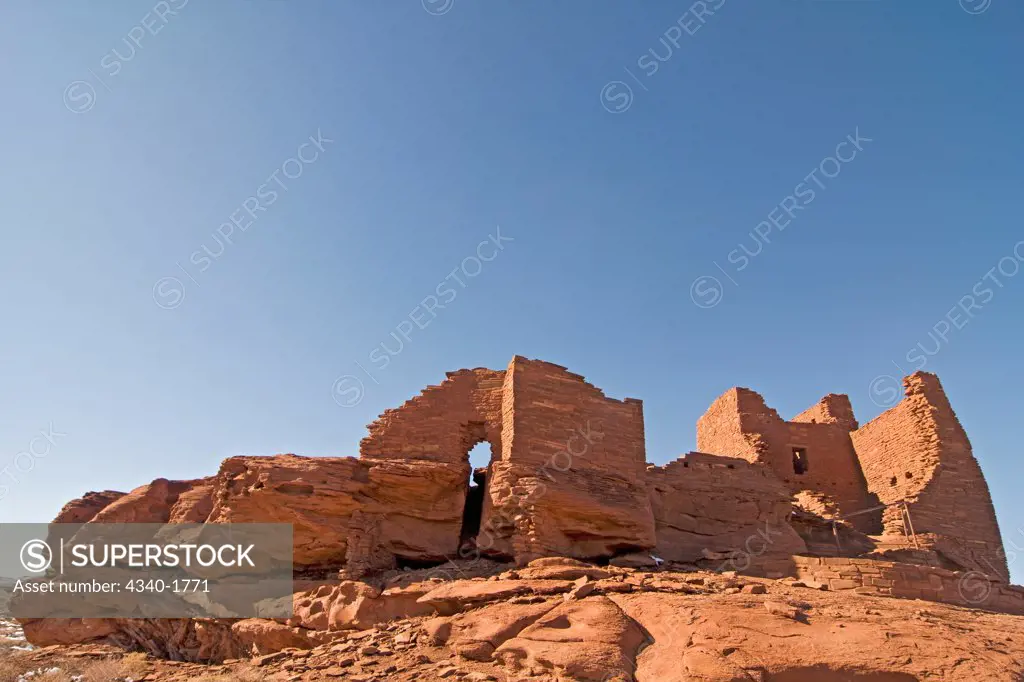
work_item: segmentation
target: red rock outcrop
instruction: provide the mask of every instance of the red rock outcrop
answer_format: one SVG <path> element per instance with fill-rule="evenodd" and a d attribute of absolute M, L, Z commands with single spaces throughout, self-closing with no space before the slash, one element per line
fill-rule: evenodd
<path fill-rule="evenodd" d="M 172 481 L 165 479 L 157 479 L 149 484 L 139 487 L 120 497 L 94 515 L 90 521 L 96 523 L 150 523 L 157 524 L 168 523 L 172 517 L 176 515 L 175 508 L 180 496 L 198 487 L 205 487 L 210 479 L 203 479 L 188 481 Z M 193 504 L 192 500 L 186 497 L 187 504 Z"/>
<path fill-rule="evenodd" d="M 216 478 L 213 508 L 209 516 L 210 523 L 292 523 L 294 548 L 293 563 L 299 568 L 348 568 L 353 574 L 393 567 L 396 560 L 441 561 L 456 554 L 466 491 L 468 467 L 425 460 L 380 460 L 349 458 L 314 458 L 283 455 L 275 457 L 235 457 L 224 461 Z"/>
<path fill-rule="evenodd" d="M 448 616 L 392 611 L 390 619 L 360 630 L 313 630 L 289 624 L 253 619 L 230 622 L 205 620 L 119 621 L 108 641 L 137 647 L 158 658 L 135 660 L 137 678 L 173 682 L 238 674 L 240 679 L 312 681 L 339 679 L 368 682 L 429 682 L 452 679 L 470 682 L 546 680 L 557 682 L 905 682 L 1020 682 L 1024 677 L 1024 617 L 930 603 L 859 594 L 852 590 L 824 591 L 800 582 L 768 580 L 695 571 L 610 569 L 612 576 L 598 580 L 590 594 L 570 599 L 543 586 L 525 589 L 515 570 L 491 579 L 464 579 L 451 583 L 448 594 L 473 595 Z M 103 656 L 116 663 L 117 652 L 94 647 L 67 646 L 13 654 L 8 663 L 30 670 Z M 421 593 L 432 583 L 418 583 L 415 572 L 404 575 L 402 588 Z M 168 664 L 163 658 L 217 662 L 212 665 Z M 518 584 L 512 591 L 499 588 L 508 580 Z M 415 610 L 423 605 L 406 600 L 404 606 Z M 556 560 L 536 568 L 559 568 Z M 580 569 L 577 563 L 565 562 L 566 569 Z"/>
<path fill-rule="evenodd" d="M 66 523 L 70 524 L 85 523 L 91 520 L 101 511 L 116 501 L 124 497 L 126 493 L 110 490 L 99 492 L 88 492 L 80 498 L 68 502 L 57 515 L 51 523 Z"/>
<path fill-rule="evenodd" d="M 906 400 L 859 429 L 846 396 L 831 395 L 787 423 L 748 389 L 732 389 L 716 401 L 698 424 L 698 446 L 715 454 L 692 453 L 665 466 L 646 465 L 641 401 L 614 399 L 563 367 L 516 356 L 505 371 L 479 369 L 458 371 L 373 423 L 357 457 L 231 457 L 213 477 L 186 481 L 156 480 L 129 493 L 91 493 L 63 507 L 58 523 L 285 523 L 293 528 L 294 610 L 291 619 L 77 619 L 24 621 L 26 636 L 38 645 L 104 641 L 174 659 L 211 661 L 263 655 L 264 666 L 313 653 L 279 655 L 286 649 L 382 656 L 380 647 L 355 644 L 405 622 L 388 655 L 426 645 L 448 649 L 476 675 L 532 676 L 567 681 L 677 680 L 681 682 L 818 681 L 912 682 L 940 670 L 939 679 L 1019 679 L 995 671 L 1022 671 L 1020 641 L 985 640 L 1001 627 L 1021 638 L 1024 628 L 1010 616 L 977 615 L 992 627 L 977 637 L 961 637 L 965 647 L 992 646 L 988 662 L 964 664 L 958 644 L 906 658 L 912 649 L 868 610 L 842 622 L 856 598 L 907 618 L 909 606 L 879 601 L 883 597 L 915 598 L 1024 614 L 1024 589 L 1008 586 L 998 529 L 983 477 L 937 378 L 922 373 L 908 378 Z M 837 519 L 879 499 L 887 504 L 883 536 L 871 536 Z M 491 444 L 492 462 L 475 476 L 482 489 L 469 496 L 469 449 L 483 440 Z M 408 671 L 443 680 L 456 672 L 432 663 L 401 658 Z M 898 535 L 909 509 L 922 547 L 901 546 Z M 930 630 L 952 638 L 964 620 L 938 605 L 950 627 Z M 736 574 L 791 578 L 781 582 L 746 582 Z M 864 516 L 851 524 L 882 531 L 880 519 Z M 843 592 L 841 597 L 794 589 L 801 585 Z M 907 629 L 924 638 L 929 629 L 915 622 Z M 490 559 L 517 563 L 506 573 Z M 709 565 L 728 575 L 696 573 Z M 367 675 L 374 665 L 347 664 Z"/>

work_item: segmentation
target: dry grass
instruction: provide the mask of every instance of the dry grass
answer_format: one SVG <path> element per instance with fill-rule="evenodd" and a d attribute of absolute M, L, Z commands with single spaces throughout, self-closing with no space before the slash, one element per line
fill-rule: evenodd
<path fill-rule="evenodd" d="M 130 653 L 121 658 L 89 661 L 71 658 L 56 658 L 49 660 L 44 664 L 21 656 L 12 656 L 0 658 L 0 682 L 17 682 L 21 676 L 30 671 L 58 669 L 54 672 L 45 674 L 38 673 L 31 678 L 31 682 L 71 682 L 74 676 L 81 676 L 82 682 L 114 682 L 128 678 L 138 679 L 150 668 L 146 654 Z"/>
<path fill-rule="evenodd" d="M 27 672 L 32 671 L 49 670 L 55 668 L 59 669 L 53 673 L 37 674 L 31 678 L 33 682 L 71 682 L 73 671 L 72 662 L 61 659 L 57 659 L 44 665 L 21 656 L 6 656 L 0 659 L 0 682 L 16 682 Z"/>
<path fill-rule="evenodd" d="M 55 668 L 60 669 L 50 674 L 37 674 L 31 678 L 31 682 L 71 682 L 78 675 L 83 682 L 121 682 L 127 678 L 138 679 L 148 672 L 159 670 L 159 662 L 141 653 L 129 653 L 120 658 L 89 660 L 70 658 L 54 658 L 43 664 L 23 656 L 0 657 L 0 682 L 17 682 L 24 673 Z M 265 682 L 265 676 L 248 663 L 237 663 L 230 671 L 208 672 L 194 678 L 195 682 Z"/>

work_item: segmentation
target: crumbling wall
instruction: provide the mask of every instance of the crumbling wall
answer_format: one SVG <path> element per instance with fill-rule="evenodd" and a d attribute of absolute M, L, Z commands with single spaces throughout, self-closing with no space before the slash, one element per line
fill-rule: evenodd
<path fill-rule="evenodd" d="M 659 557 L 673 561 L 692 562 L 713 554 L 749 555 L 751 559 L 733 559 L 746 562 L 770 555 L 787 555 L 806 551 L 806 546 L 787 521 L 792 509 L 788 490 L 766 467 L 739 461 L 735 458 L 698 453 L 690 453 L 662 467 L 647 466 L 647 485 L 656 526 L 657 552 Z"/>
<path fill-rule="evenodd" d="M 750 462 L 765 462 L 769 448 L 768 442 L 755 425 L 760 425 L 761 429 L 771 429 L 781 419 L 775 411 L 768 407 L 760 395 L 749 389 L 737 387 L 728 390 L 713 402 L 697 422 L 697 447 L 699 451 L 744 459 Z"/>
<path fill-rule="evenodd" d="M 388 409 L 368 427 L 369 434 L 360 442 L 360 456 L 380 459 L 427 460 L 465 466 L 468 481 L 468 453 L 478 442 L 489 441 L 493 454 L 501 451 L 503 372 L 478 368 L 449 372 L 442 384 L 430 386 L 398 408 Z"/>
<path fill-rule="evenodd" d="M 655 546 L 654 525 L 645 485 L 646 466 L 642 404 L 638 399 L 615 400 L 562 366 L 516 356 L 507 368 L 502 408 L 505 421 L 500 458 L 492 462 L 482 528 L 496 537 L 480 541 L 482 547 L 493 540 L 495 546 L 508 546 L 519 562 L 550 554 L 585 558 L 604 556 Z"/>
<path fill-rule="evenodd" d="M 937 377 L 931 373 L 918 372 L 904 379 L 905 399 L 853 433 L 852 440 L 870 489 L 885 504 L 906 500 L 915 531 L 935 549 L 957 565 L 1008 580 L 1008 571 L 997 521 L 988 488 L 965 432 L 955 414 Z M 903 534 L 903 524 L 899 507 L 886 508 L 883 521 L 885 534 Z"/>
<path fill-rule="evenodd" d="M 858 423 L 854 415 L 853 408 L 848 396 L 841 394 L 828 394 L 816 404 L 795 417 L 790 421 L 801 423 L 833 424 L 844 427 L 848 432 L 858 428 Z"/>
<path fill-rule="evenodd" d="M 432 519 L 441 521 L 444 529 L 454 524 L 453 538 L 444 540 L 438 547 L 445 558 L 469 555 L 474 546 L 459 547 L 460 530 L 469 487 L 469 453 L 476 444 L 485 441 L 490 444 L 492 460 L 502 451 L 502 433 L 506 420 L 503 409 L 506 372 L 477 368 L 448 372 L 442 384 L 430 386 L 398 408 L 386 410 L 368 429 L 369 433 L 360 443 L 360 458 L 400 462 L 429 461 L 449 468 L 450 472 L 433 477 L 445 488 L 430 491 L 431 495 L 442 501 L 439 507 L 445 510 L 458 508 L 458 517 L 454 523 L 446 510 L 437 518 L 436 510 L 420 510 Z M 369 537 L 388 537 L 388 533 L 372 528 L 374 516 L 361 517 L 352 531 L 353 536 L 360 538 L 359 545 L 369 547 Z M 357 563 L 379 564 L 380 552 L 371 556 L 359 550 Z M 397 499 L 398 508 L 407 508 L 408 517 L 415 517 L 416 507 L 408 508 L 403 500 Z M 509 547 L 493 545 L 489 549 L 497 555 L 507 554 Z M 412 555 L 422 557 L 422 547 L 413 547 Z"/>
<path fill-rule="evenodd" d="M 811 493 L 800 497 L 802 503 L 813 505 L 807 510 L 828 517 L 836 517 L 860 511 L 874 505 L 875 501 L 871 498 L 850 439 L 850 428 L 857 425 L 847 396 L 831 394 L 792 421 L 784 421 L 775 410 L 769 407 L 758 393 L 746 388 L 733 388 L 718 398 L 697 423 L 697 446 L 701 451 L 739 458 L 766 466 L 778 476 L 793 494 Z M 866 532 L 873 530 L 878 520 L 869 516 L 859 516 L 850 520 L 854 526 Z M 794 449 L 801 449 L 806 455 L 806 470 L 799 474 L 794 467 Z"/>

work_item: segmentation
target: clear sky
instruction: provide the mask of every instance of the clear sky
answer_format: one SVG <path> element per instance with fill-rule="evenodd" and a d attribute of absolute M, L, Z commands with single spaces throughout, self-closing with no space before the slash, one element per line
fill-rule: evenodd
<path fill-rule="evenodd" d="M 649 461 L 663 463 L 695 447 L 695 422 L 715 397 L 734 384 L 755 388 L 787 419 L 830 392 L 849 393 L 862 424 L 891 404 L 894 379 L 922 366 L 940 375 L 988 477 L 1005 539 L 1024 549 L 1021 452 L 1024 229 L 1021 222 L 1024 4 L 1011 0 L 708 0 L 704 3 L 518 0 L 273 1 L 50 3 L 8 0 L 0 30 L 6 96 L 0 117 L 4 161 L 0 443 L 0 521 L 48 521 L 65 501 L 91 489 L 129 489 L 157 477 L 192 478 L 214 473 L 223 457 L 239 454 L 355 455 L 367 422 L 460 367 L 504 368 L 514 353 L 566 365 L 614 396 L 644 399 Z M 1024 578 L 1023 550 L 1010 557 L 1017 583 Z"/>

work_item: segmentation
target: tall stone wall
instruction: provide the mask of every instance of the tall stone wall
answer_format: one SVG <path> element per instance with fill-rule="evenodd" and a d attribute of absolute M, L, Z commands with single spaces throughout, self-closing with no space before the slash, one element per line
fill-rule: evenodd
<path fill-rule="evenodd" d="M 701 451 L 739 458 L 766 466 L 775 473 L 808 510 L 832 518 L 863 510 L 873 505 L 850 438 L 850 428 L 857 426 L 848 397 L 831 394 L 792 421 L 785 421 L 755 392 L 745 388 L 734 388 L 719 397 L 699 420 L 697 427 L 697 446 Z M 851 518 L 851 524 L 867 532 L 873 530 L 878 521 L 867 515 Z M 804 452 L 806 469 L 798 473 L 794 465 L 794 449 Z"/>
<path fill-rule="evenodd" d="M 646 458 L 641 400 L 612 400 L 579 376 L 560 366 L 516 356 L 506 371 L 503 408 L 505 422 L 500 459 L 493 460 L 482 528 L 509 542 L 516 559 L 521 561 L 552 554 L 579 557 L 609 556 L 617 552 L 654 547 L 654 525 L 645 485 Z"/>
<path fill-rule="evenodd" d="M 806 551 L 807 547 L 788 522 L 791 506 L 788 490 L 767 468 L 732 458 L 698 453 L 690 453 L 662 467 L 647 466 L 647 484 L 656 526 L 657 555 L 666 560 L 692 562 L 708 557 L 707 552 L 757 556 L 785 556 Z"/>
<path fill-rule="evenodd" d="M 937 377 L 931 373 L 918 372 L 904 379 L 905 397 L 900 403 L 852 433 L 852 440 L 870 489 L 884 504 L 906 499 L 915 531 L 936 550 L 957 565 L 1008 580 L 1008 571 L 998 526 L 989 491 L 966 434 L 955 414 Z M 902 534 L 903 524 L 899 507 L 889 507 L 883 521 L 886 534 Z"/>

